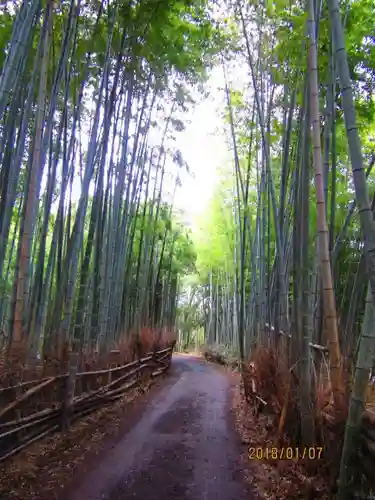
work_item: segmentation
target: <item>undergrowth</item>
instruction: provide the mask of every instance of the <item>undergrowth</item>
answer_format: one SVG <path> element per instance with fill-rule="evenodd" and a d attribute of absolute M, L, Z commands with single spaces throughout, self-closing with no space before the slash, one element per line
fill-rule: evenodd
<path fill-rule="evenodd" d="M 231 346 L 223 344 L 217 344 L 215 345 L 207 345 L 203 346 L 202 350 L 202 354 L 207 361 L 211 361 L 219 364 L 228 366 L 234 369 L 238 367 L 238 358 L 237 351 Z"/>
<path fill-rule="evenodd" d="M 252 445 L 270 448 L 275 447 L 279 450 L 288 447 L 303 449 L 304 445 L 301 434 L 301 422 L 300 395 L 304 388 L 300 386 L 300 381 L 297 364 L 290 368 L 288 360 L 283 352 L 274 348 L 258 347 L 245 365 L 242 377 L 242 396 L 247 407 L 245 413 L 251 428 L 259 429 L 252 439 Z M 314 446 L 321 448 L 322 452 L 319 460 L 299 459 L 297 464 L 290 460 L 279 461 L 265 460 L 266 466 L 282 470 L 286 476 L 282 479 L 279 472 L 276 476 L 285 483 L 282 489 L 285 493 L 265 498 L 318 498 L 329 498 L 336 490 L 336 480 L 338 475 L 348 404 L 347 393 L 342 399 L 342 408 L 333 407 L 331 387 L 327 376 L 312 379 L 311 409 L 314 423 Z M 298 491 L 293 494 L 293 488 L 289 491 L 285 482 L 303 483 L 304 497 Z M 272 492 L 279 485 L 269 488 Z M 347 379 L 345 371 L 343 376 Z"/>
<path fill-rule="evenodd" d="M 112 350 L 105 350 L 101 354 L 97 345 L 91 347 L 85 346 L 81 349 L 78 361 L 78 370 L 88 371 L 123 365 L 141 357 L 152 351 L 165 348 L 174 344 L 176 340 L 176 334 L 174 330 L 145 328 L 140 329 L 139 335 L 130 334 L 121 336 L 121 340 L 114 344 Z M 6 386 L 22 381 L 27 381 L 66 372 L 68 365 L 69 354 L 72 349 L 71 343 L 65 343 L 52 352 L 46 352 L 43 357 L 30 358 L 27 354 L 27 345 L 20 345 L 12 351 L 10 357 L 4 347 L 0 352 L 0 384 Z"/>

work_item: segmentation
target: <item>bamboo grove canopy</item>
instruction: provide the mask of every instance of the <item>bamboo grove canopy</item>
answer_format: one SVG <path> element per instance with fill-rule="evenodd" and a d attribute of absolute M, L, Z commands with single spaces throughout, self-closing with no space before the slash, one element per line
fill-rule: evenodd
<path fill-rule="evenodd" d="M 171 204 L 163 200 L 162 193 L 168 176 L 172 200 L 179 181 L 179 170 L 186 167 L 180 151 L 173 146 L 173 138 L 184 126 L 179 117 L 191 101 L 189 88 L 203 81 L 205 71 L 224 42 L 224 36 L 214 24 L 204 2 L 138 1 L 43 1 L 4 2 L 1 7 L 0 148 L 0 319 L 3 340 L 10 350 L 21 347 L 31 356 L 53 351 L 69 340 L 80 347 L 98 345 L 103 352 L 123 337 L 144 327 L 173 329 L 179 278 L 191 265 L 194 256 L 189 235 L 176 219 Z"/>
<path fill-rule="evenodd" d="M 192 329 L 204 331 L 205 342 L 237 348 L 242 368 L 256 345 L 283 348 L 289 367 L 298 374 L 298 430 L 300 442 L 311 444 L 317 440 L 314 413 L 317 384 L 328 384 L 334 408 L 350 407 L 341 462 L 340 497 L 351 498 L 352 472 L 349 459 L 355 447 L 356 423 L 364 407 L 375 342 L 373 301 L 375 296 L 374 155 L 375 127 L 373 87 L 375 76 L 374 1 L 353 0 L 340 5 L 337 0 L 225 2 L 144 0 L 95 2 L 79 0 L 53 2 L 33 0 L 3 3 L 0 9 L 0 319 L 5 361 L 21 350 L 30 359 L 42 353 L 56 353 L 68 342 L 81 353 L 95 346 L 102 355 L 124 339 L 135 338 L 147 327 L 156 341 L 166 331 L 173 337 L 176 324 L 190 336 Z M 233 161 L 224 167 L 201 232 L 193 236 L 177 219 L 173 206 L 179 185 L 179 173 L 187 166 L 173 139 L 185 128 L 183 115 L 193 104 L 192 87 L 204 92 L 204 79 L 215 64 L 223 69 L 223 102 L 221 112 Z M 237 69 L 242 68 L 245 84 L 239 89 Z M 172 202 L 164 197 L 167 185 Z"/>

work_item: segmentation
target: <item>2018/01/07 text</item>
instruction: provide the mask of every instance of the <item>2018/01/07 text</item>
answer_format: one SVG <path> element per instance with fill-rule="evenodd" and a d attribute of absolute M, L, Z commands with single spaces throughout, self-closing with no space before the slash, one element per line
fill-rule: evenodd
<path fill-rule="evenodd" d="M 249 447 L 249 460 L 270 460 L 268 459 L 276 460 L 304 460 L 302 459 L 318 460 L 322 459 L 323 451 L 323 447 L 306 447 L 301 449 L 292 447 L 280 447 L 282 448 L 274 447 L 269 448 L 255 447 Z"/>

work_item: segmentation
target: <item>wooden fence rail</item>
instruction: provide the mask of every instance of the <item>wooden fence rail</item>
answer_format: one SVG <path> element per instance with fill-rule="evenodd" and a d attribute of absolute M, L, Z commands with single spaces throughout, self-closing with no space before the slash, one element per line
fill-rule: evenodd
<path fill-rule="evenodd" d="M 123 396 L 125 392 L 139 384 L 144 376 L 149 377 L 157 377 L 169 368 L 174 345 L 167 348 L 151 353 L 140 359 L 124 365 L 102 370 L 83 372 L 77 372 L 77 357 L 75 353 L 70 354 L 68 373 L 52 377 L 36 380 L 0 389 L 0 462 L 4 461 L 36 441 L 55 431 L 68 429 L 71 423 L 106 405 L 110 404 Z M 13 395 L 17 395 L 12 401 L 8 400 Z"/>
<path fill-rule="evenodd" d="M 329 351 L 327 347 L 317 344 L 310 342 L 309 345 L 311 349 L 326 353 L 330 352 Z M 265 323 L 265 327 L 268 332 L 271 333 L 275 334 L 275 329 L 273 325 L 269 325 L 268 323 Z M 278 335 L 285 337 L 290 339 L 292 337 L 291 334 L 283 332 L 282 330 L 278 330 Z"/>

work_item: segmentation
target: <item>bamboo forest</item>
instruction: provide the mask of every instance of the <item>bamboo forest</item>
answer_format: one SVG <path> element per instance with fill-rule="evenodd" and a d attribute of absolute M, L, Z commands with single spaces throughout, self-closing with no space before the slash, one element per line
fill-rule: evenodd
<path fill-rule="evenodd" d="M 123 394 L 116 384 L 129 379 L 118 369 L 126 363 L 155 363 L 161 374 L 164 361 L 194 351 L 211 361 L 223 363 L 235 374 L 249 416 L 247 426 L 265 428 L 265 414 L 272 420 L 276 446 L 325 450 L 323 458 L 298 465 L 307 477 L 304 488 L 292 479 L 293 491 L 261 498 L 373 498 L 375 487 L 375 183 L 375 2 L 371 0 L 4 0 L 0 7 L 0 449 L 4 445 L 4 460 L 58 425 L 57 408 L 61 402 L 65 429 L 75 402 L 97 407 L 101 390 L 109 403 Z M 191 112 L 212 93 L 220 105 L 214 118 L 228 156 L 217 165 L 207 204 L 191 224 L 179 202 L 185 179 L 193 177 L 195 166 L 187 161 L 177 139 L 185 134 Z M 95 372 L 97 386 L 87 389 L 82 380 Z M 221 76 L 215 90 L 207 86 L 214 71 Z M 199 202 L 196 192 L 190 191 L 188 205 Z M 189 144 L 197 156 L 212 154 Z"/>

